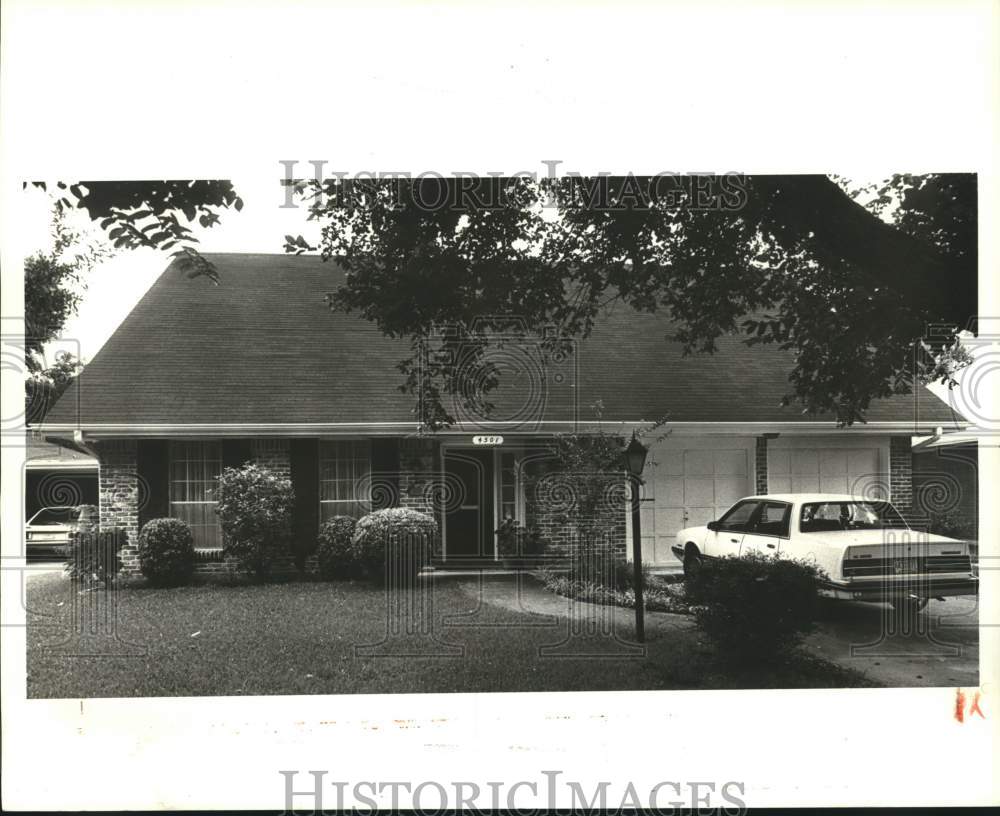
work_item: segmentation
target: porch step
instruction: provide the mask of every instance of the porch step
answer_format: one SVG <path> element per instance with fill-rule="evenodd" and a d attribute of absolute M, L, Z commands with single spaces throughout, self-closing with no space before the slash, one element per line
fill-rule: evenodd
<path fill-rule="evenodd" d="M 429 570 L 445 572 L 450 571 L 500 571 L 505 572 L 516 571 L 537 570 L 553 560 L 542 557 L 529 557 L 514 559 L 505 559 L 475 558 L 465 557 L 467 558 L 432 559 Z"/>

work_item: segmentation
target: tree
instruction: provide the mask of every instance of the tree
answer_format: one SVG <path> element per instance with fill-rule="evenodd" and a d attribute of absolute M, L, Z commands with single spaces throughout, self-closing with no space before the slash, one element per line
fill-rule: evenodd
<path fill-rule="evenodd" d="M 48 411 L 84 368 L 82 362 L 69 352 L 61 351 L 56 353 L 53 365 L 38 371 L 31 372 L 25 383 L 25 394 L 26 402 L 25 419 L 27 424 L 35 424 L 41 422 Z"/>
<path fill-rule="evenodd" d="M 219 211 L 232 208 L 240 212 L 244 203 L 228 180 L 171 180 L 167 181 L 87 181 L 75 183 L 57 182 L 56 204 L 59 208 L 83 210 L 103 230 L 116 249 L 133 249 L 143 247 L 172 251 L 179 267 L 193 277 L 204 275 L 217 282 L 218 276 L 214 265 L 197 252 L 197 240 L 190 227 L 181 223 L 179 215 L 183 215 L 189 224 L 197 220 L 201 227 L 210 228 L 219 222 Z M 46 182 L 32 182 L 35 187 L 48 191 Z"/>
<path fill-rule="evenodd" d="M 111 254 L 108 248 L 99 242 L 89 241 L 79 232 L 68 225 L 64 206 L 58 202 L 53 206 L 51 226 L 52 248 L 47 252 L 37 252 L 24 261 L 25 343 L 26 366 L 29 372 L 38 374 L 44 365 L 42 354 L 45 345 L 59 336 L 67 320 L 76 311 L 82 289 L 87 288 L 83 275 L 98 262 Z"/>
<path fill-rule="evenodd" d="M 30 372 L 41 371 L 43 346 L 48 342 L 58 337 L 66 321 L 76 310 L 80 296 L 74 285 L 81 281 L 75 265 L 61 262 L 53 255 L 38 253 L 26 259 L 24 263 L 25 343 L 26 366 Z"/>
<path fill-rule="evenodd" d="M 57 182 L 52 221 L 53 249 L 35 254 L 25 260 L 25 361 L 29 376 L 26 382 L 26 421 L 38 423 L 83 365 L 71 355 L 58 354 L 54 365 L 45 370 L 43 359 L 44 346 L 59 336 L 68 318 L 76 312 L 85 283 L 84 273 L 113 252 L 105 245 L 85 241 L 81 234 L 67 225 L 66 214 L 75 209 L 83 212 L 102 229 L 115 249 L 153 248 L 167 250 L 179 247 L 172 253 L 181 269 L 187 270 L 189 277 L 205 275 L 217 282 L 215 266 L 197 252 L 193 231 L 180 222 L 178 215 L 183 215 L 189 223 L 196 219 L 206 229 L 219 222 L 218 210 L 227 208 L 242 209 L 243 203 L 229 181 L 139 181 L 131 182 Z M 32 186 L 48 191 L 47 182 L 32 182 Z"/>
<path fill-rule="evenodd" d="M 850 183 L 824 176 L 570 177 L 539 183 L 527 178 L 336 180 L 300 182 L 297 189 L 323 230 L 319 247 L 287 235 L 286 252 L 319 251 L 325 260 L 334 256 L 347 273 L 346 282 L 330 296 L 331 307 L 361 313 L 389 336 L 410 338 L 412 355 L 401 362 L 405 390 L 418 395 L 432 428 L 454 421 L 440 399 L 442 392 L 485 404 L 499 377 L 485 352 L 495 327 L 481 315 L 517 315 L 533 333 L 554 325 L 553 338 L 586 337 L 604 306 L 618 299 L 641 311 L 669 311 L 677 326 L 674 336 L 688 352 L 712 352 L 720 335 L 740 332 L 748 343 L 775 343 L 794 354 L 787 401 L 799 401 L 808 412 L 834 412 L 842 425 L 863 420 L 872 399 L 903 393 L 932 378 L 950 381 L 963 356 L 952 354 L 958 333 L 976 313 L 976 177 L 935 174 L 921 177 L 898 175 L 875 187 L 852 189 Z M 452 362 L 458 345 L 464 349 L 462 373 L 467 382 L 471 371 L 480 391 L 468 396 Z M 476 350 L 481 370 L 469 368 L 469 348 Z M 938 325 L 936 336 L 928 338 L 928 324 Z M 926 350 L 914 360 L 914 347 Z"/>
<path fill-rule="evenodd" d="M 310 217 L 323 226 L 319 247 L 287 235 L 287 252 L 319 251 L 325 259 L 336 257 L 349 277 L 330 298 L 330 307 L 361 313 L 389 336 L 410 339 L 411 355 L 400 363 L 404 390 L 417 396 L 424 420 L 433 428 L 453 422 L 440 397 L 445 392 L 486 411 L 501 375 L 485 353 L 498 328 L 483 316 L 516 316 L 529 334 L 554 325 L 543 344 L 547 353 L 564 352 L 566 338 L 586 337 L 604 306 L 618 299 L 641 311 L 669 311 L 685 352 L 712 352 L 720 335 L 740 332 L 747 343 L 775 343 L 794 354 L 787 402 L 798 401 L 808 412 L 834 412 L 843 425 L 863 420 L 871 401 L 935 379 L 954 385 L 954 370 L 969 360 L 957 344 L 958 333 L 977 314 L 976 177 L 970 174 L 895 175 L 881 184 L 861 187 L 826 176 L 568 177 L 537 182 L 529 178 L 334 179 L 297 183 Z M 170 249 L 190 276 L 218 277 L 213 265 L 198 254 L 191 230 L 180 223 L 178 213 L 207 227 L 218 221 L 218 211 L 243 204 L 227 180 L 59 184 L 61 206 L 83 208 L 118 246 Z M 458 346 L 463 350 L 461 372 L 454 363 Z"/>

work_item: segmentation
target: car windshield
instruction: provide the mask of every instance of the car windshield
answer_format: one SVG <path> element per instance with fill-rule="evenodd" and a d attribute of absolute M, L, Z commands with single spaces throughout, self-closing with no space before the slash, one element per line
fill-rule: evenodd
<path fill-rule="evenodd" d="M 894 528 L 907 526 L 900 514 L 886 501 L 828 501 L 804 504 L 801 510 L 799 530 L 803 533 L 845 530 Z"/>
<path fill-rule="evenodd" d="M 43 509 L 35 516 L 30 520 L 29 524 L 36 525 L 58 525 L 71 524 L 77 520 L 79 513 L 79 508 L 73 507 L 53 507 Z"/>

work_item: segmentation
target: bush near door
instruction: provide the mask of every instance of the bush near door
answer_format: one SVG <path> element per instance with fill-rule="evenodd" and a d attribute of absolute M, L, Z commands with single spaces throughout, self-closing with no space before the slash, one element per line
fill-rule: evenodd
<path fill-rule="evenodd" d="M 391 574 L 412 580 L 429 561 L 432 545 L 438 533 L 437 523 L 431 516 L 408 508 L 390 508 L 368 514 L 358 521 L 352 544 L 357 551 L 361 567 L 366 576 L 376 580 Z"/>

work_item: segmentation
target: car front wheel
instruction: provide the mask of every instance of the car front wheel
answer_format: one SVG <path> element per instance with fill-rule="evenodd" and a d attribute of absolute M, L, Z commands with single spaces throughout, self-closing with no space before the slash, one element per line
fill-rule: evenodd
<path fill-rule="evenodd" d="M 696 549 L 690 548 L 684 557 L 683 567 L 685 578 L 690 580 L 696 577 L 699 573 L 703 565 L 703 560 L 701 555 Z"/>

